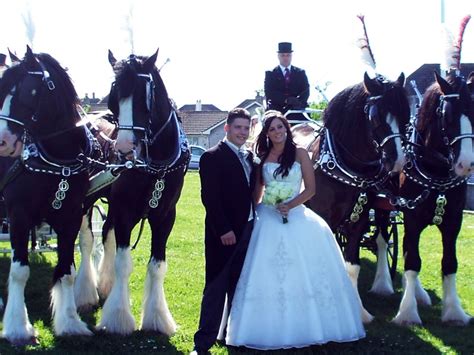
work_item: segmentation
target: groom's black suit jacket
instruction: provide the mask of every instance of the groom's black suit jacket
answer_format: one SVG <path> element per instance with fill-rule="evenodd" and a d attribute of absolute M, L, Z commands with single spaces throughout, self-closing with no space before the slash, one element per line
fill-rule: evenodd
<path fill-rule="evenodd" d="M 205 226 L 206 261 L 206 281 L 215 276 L 230 258 L 238 244 L 244 228 L 246 226 L 251 209 L 252 199 L 252 193 L 255 177 L 253 168 L 249 184 L 246 178 L 244 170 L 238 157 L 226 143 L 222 142 L 207 151 L 201 156 L 200 163 L 201 189 L 201 198 L 206 211 Z M 230 231 L 234 231 L 238 242 L 232 246 L 224 246 L 219 237 Z M 247 157 L 250 166 L 253 166 L 252 153 Z"/>

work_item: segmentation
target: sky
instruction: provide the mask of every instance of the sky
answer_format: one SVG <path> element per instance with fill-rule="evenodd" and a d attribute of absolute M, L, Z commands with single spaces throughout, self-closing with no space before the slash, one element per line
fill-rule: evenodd
<path fill-rule="evenodd" d="M 306 70 L 311 88 L 310 101 L 321 101 L 315 86 L 326 87 L 326 94 L 329 99 L 345 87 L 362 81 L 364 72 L 369 69 L 361 61 L 356 42 L 362 32 L 362 25 L 355 15 L 364 14 L 370 43 L 377 65 L 376 72 L 394 80 L 403 72 L 407 76 L 424 63 L 439 63 L 443 46 L 441 34 L 441 0 L 241 0 L 237 1 L 211 0 L 0 0 L 0 52 L 6 53 L 9 48 L 23 58 L 27 44 L 31 44 L 35 52 L 47 52 L 68 69 L 80 97 L 94 93 L 100 98 L 108 94 L 114 76 L 106 55 L 110 49 L 117 59 L 124 59 L 131 53 L 150 56 L 159 48 L 157 66 L 161 67 L 169 58 L 161 73 L 169 94 L 180 107 L 200 100 L 204 104 L 213 104 L 222 110 L 230 110 L 244 100 L 254 98 L 257 90 L 263 90 L 265 72 L 278 64 L 276 51 L 278 42 L 293 42 L 293 64 Z M 445 25 L 457 36 L 460 21 L 466 14 L 474 15 L 474 2 L 470 0 L 444 0 Z M 465 32 L 461 56 L 463 62 L 474 62 L 474 19 L 470 20 Z M 24 22 L 33 23 L 34 31 L 28 32 Z"/>

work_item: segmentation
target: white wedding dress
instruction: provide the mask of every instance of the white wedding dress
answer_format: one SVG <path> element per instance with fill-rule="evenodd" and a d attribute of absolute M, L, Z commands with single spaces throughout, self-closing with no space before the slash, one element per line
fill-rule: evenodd
<path fill-rule="evenodd" d="M 312 211 L 302 205 L 290 210 L 287 223 L 283 225 L 281 216 L 273 206 L 261 204 L 256 208 L 256 220 L 243 268 L 236 290 L 228 322 L 226 341 L 227 345 L 240 346 L 259 349 L 282 349 L 303 347 L 330 342 L 346 342 L 358 340 L 366 335 L 361 318 L 361 308 L 356 294 L 345 270 L 343 257 L 336 241 L 329 227 L 324 220 Z M 277 180 L 292 183 L 296 196 L 300 191 L 302 176 L 300 164 L 295 161 L 287 177 L 277 176 Z M 265 185 L 275 179 L 273 173 L 278 166 L 278 163 L 264 163 L 263 174 Z"/>

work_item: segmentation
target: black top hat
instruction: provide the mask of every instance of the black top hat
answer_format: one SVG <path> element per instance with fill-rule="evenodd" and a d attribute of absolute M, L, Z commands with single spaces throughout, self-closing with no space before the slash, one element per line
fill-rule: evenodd
<path fill-rule="evenodd" d="M 292 48 L 292 44 L 289 42 L 280 42 L 278 45 L 278 53 L 291 53 L 293 52 Z"/>

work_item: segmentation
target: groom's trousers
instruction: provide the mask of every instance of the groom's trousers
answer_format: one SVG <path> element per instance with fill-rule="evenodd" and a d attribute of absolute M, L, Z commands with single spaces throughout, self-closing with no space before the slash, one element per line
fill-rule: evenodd
<path fill-rule="evenodd" d="M 194 337 L 195 348 L 204 351 L 209 350 L 216 341 L 223 314 L 226 295 L 228 304 L 230 308 L 236 287 L 244 261 L 250 238 L 253 225 L 253 220 L 248 222 L 244 230 L 240 239 L 233 252 L 222 266 L 219 272 L 215 272 L 215 264 L 211 272 L 206 264 L 206 282 L 202 298 L 199 328 Z M 207 264 L 209 256 L 206 255 L 206 262 Z"/>

